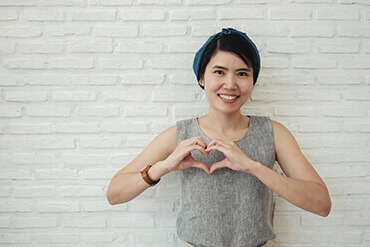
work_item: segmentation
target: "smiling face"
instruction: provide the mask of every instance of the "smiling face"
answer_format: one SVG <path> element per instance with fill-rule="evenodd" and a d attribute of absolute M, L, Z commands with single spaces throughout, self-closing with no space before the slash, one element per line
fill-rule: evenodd
<path fill-rule="evenodd" d="M 227 114 L 239 112 L 241 108 L 250 97 L 253 87 L 253 69 L 247 66 L 242 59 L 233 53 L 222 51 L 217 51 L 213 56 L 207 65 L 205 71 L 203 78 L 201 78 L 200 83 L 204 85 L 205 92 L 209 102 L 211 109 Z"/>

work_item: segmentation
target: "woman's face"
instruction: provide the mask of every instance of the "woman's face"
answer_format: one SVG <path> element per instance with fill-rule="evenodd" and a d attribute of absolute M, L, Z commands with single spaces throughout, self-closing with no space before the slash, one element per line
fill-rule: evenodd
<path fill-rule="evenodd" d="M 218 111 L 228 114 L 237 112 L 250 97 L 253 87 L 253 69 L 247 66 L 242 59 L 233 53 L 222 51 L 218 51 L 211 59 L 207 65 L 205 71 L 204 76 L 199 82 L 204 85 L 204 89 L 211 108 Z"/>

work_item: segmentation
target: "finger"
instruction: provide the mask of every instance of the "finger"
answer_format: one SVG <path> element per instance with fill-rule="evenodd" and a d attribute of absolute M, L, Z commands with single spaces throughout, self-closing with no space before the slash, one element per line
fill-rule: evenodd
<path fill-rule="evenodd" d="M 199 151 L 205 155 L 208 155 L 208 152 L 205 150 L 206 149 L 198 145 L 194 144 L 191 146 L 187 147 L 186 151 L 185 149 L 186 153 L 188 153 L 194 150 L 198 150 Z"/>
<path fill-rule="evenodd" d="M 206 142 L 205 142 L 201 136 L 197 136 L 199 137 L 196 137 L 195 142 L 195 144 L 199 145 L 205 149 L 207 146 Z"/>
<path fill-rule="evenodd" d="M 226 164 L 226 162 L 223 162 L 226 160 L 222 160 L 222 161 L 214 163 L 210 168 L 210 174 L 211 174 L 215 171 L 219 169 L 227 167 Z"/>
<path fill-rule="evenodd" d="M 201 162 L 196 162 L 191 166 L 197 168 L 202 169 L 209 174 L 210 174 L 210 168 L 205 164 Z"/>

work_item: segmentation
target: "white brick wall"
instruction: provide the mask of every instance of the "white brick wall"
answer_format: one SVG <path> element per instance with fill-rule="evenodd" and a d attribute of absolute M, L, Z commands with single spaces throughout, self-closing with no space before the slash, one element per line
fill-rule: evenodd
<path fill-rule="evenodd" d="M 251 101 L 245 106 L 244 111 L 249 114 L 267 115 L 283 123 L 294 133 L 304 152 L 326 181 L 332 196 L 333 206 L 331 215 L 325 219 L 302 211 L 277 196 L 275 227 L 277 238 L 267 246 L 297 247 L 338 246 L 370 246 L 370 4 L 368 0 L 99 0 L 1 0 L 0 5 L 0 246 L 78 246 L 173 247 L 178 245 L 176 230 L 176 214 L 179 209 L 179 190 L 178 175 L 166 175 L 158 186 L 148 190 L 132 202 L 112 207 L 106 202 L 105 191 L 112 175 L 140 152 L 155 135 L 180 119 L 192 117 L 207 112 L 207 104 L 203 93 L 198 87 L 191 69 L 194 53 L 209 35 L 219 31 L 221 27 L 235 27 L 247 32 L 260 48 L 262 59 L 262 71 Z"/>

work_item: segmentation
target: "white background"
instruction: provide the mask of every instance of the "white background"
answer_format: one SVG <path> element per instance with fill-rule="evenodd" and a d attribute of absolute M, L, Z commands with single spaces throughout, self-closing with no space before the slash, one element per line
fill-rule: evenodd
<path fill-rule="evenodd" d="M 137 155 L 154 136 L 179 120 L 197 116 L 207 111 L 207 103 L 202 90 L 198 87 L 191 69 L 194 53 L 207 38 L 224 27 L 234 27 L 248 33 L 258 46 L 262 59 L 262 70 L 252 98 L 243 111 L 247 114 L 265 115 L 284 124 L 296 137 L 303 151 L 328 185 L 334 204 L 329 218 L 321 218 L 296 208 L 278 197 L 275 218 L 276 239 L 268 246 L 364 246 L 370 246 L 370 4 L 367 0 L 156 0 L 0 0 L 0 246 L 81 246 L 170 247 L 177 246 L 176 215 L 179 209 L 179 183 L 177 174 L 166 175 L 159 184 L 128 204 L 111 207 L 105 200 L 105 191 L 112 175 Z"/>

